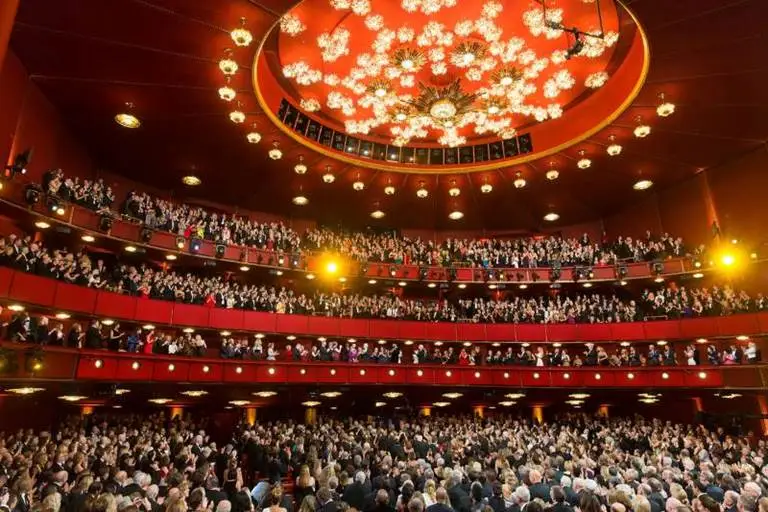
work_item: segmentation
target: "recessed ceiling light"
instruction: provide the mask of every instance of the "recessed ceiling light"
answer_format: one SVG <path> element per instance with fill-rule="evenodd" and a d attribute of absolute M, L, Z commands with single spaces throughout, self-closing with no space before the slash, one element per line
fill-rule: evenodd
<path fill-rule="evenodd" d="M 377 280 L 375 279 L 370 279 L 368 282 L 368 284 L 376 284 L 377 282 Z"/>
<path fill-rule="evenodd" d="M 449 219 L 454 220 L 459 220 L 463 218 L 464 216 L 463 212 L 459 211 L 460 210 L 455 210 L 448 214 Z"/>
<path fill-rule="evenodd" d="M 490 193 L 493 189 L 492 185 L 488 183 L 484 183 L 480 188 L 481 192 L 485 194 L 486 194 Z"/>
<path fill-rule="evenodd" d="M 549 212 L 551 213 L 547 213 L 543 218 L 545 218 L 543 219 L 549 222 L 553 222 L 559 219 L 560 217 L 559 215 L 553 212 Z"/>
<path fill-rule="evenodd" d="M 192 186 L 197 186 L 201 184 L 201 179 L 198 177 L 193 175 L 183 176 L 182 181 L 185 185 Z"/>
<path fill-rule="evenodd" d="M 178 257 L 174 254 L 167 254 L 166 257 L 167 260 L 171 261 L 175 261 L 177 258 Z"/>
<path fill-rule="evenodd" d="M 14 312 L 19 312 L 24 310 L 24 306 L 23 306 L 19 304 L 12 304 L 8 306 L 8 309 Z"/>
<path fill-rule="evenodd" d="M 460 289 L 464 289 L 468 286 L 464 283 L 462 283 L 458 285 L 458 288 Z"/>
<path fill-rule="evenodd" d="M 121 126 L 131 129 L 135 129 L 141 127 L 141 121 L 135 116 L 131 114 L 127 113 L 120 113 L 115 116 L 115 121 Z"/>
<path fill-rule="evenodd" d="M 128 252 L 132 253 L 137 251 L 137 249 L 135 246 L 129 245 L 125 247 L 125 251 Z"/>
<path fill-rule="evenodd" d="M 26 387 L 19 388 L 10 388 L 5 390 L 9 392 L 20 395 L 30 395 L 39 392 L 44 391 L 44 388 Z"/>
<path fill-rule="evenodd" d="M 375 219 L 380 219 L 384 217 L 386 215 L 385 212 L 384 212 L 380 210 L 376 210 L 372 212 L 371 212 L 370 216 Z"/>
<path fill-rule="evenodd" d="M 88 397 L 85 396 L 77 395 L 65 395 L 57 397 L 59 398 L 59 399 L 70 402 L 76 402 L 84 399 Z"/>
<path fill-rule="evenodd" d="M 42 221 L 37 221 L 39 222 L 35 222 L 35 226 L 40 229 L 48 229 L 50 226 L 50 224 L 46 222 Z"/>
<path fill-rule="evenodd" d="M 400 281 L 399 283 L 398 281 L 398 285 L 402 287 L 404 287 L 408 284 L 404 281 Z"/>
<path fill-rule="evenodd" d="M 654 184 L 651 180 L 639 180 L 633 185 L 633 189 L 636 190 L 645 190 L 649 188 Z"/>
<path fill-rule="evenodd" d="M 304 196 L 300 195 L 293 198 L 292 201 L 295 205 L 302 206 L 303 206 L 309 203 L 308 199 Z"/>
<path fill-rule="evenodd" d="M 435 283 L 430 283 L 426 286 L 428 286 L 428 288 L 436 288 L 437 284 Z"/>

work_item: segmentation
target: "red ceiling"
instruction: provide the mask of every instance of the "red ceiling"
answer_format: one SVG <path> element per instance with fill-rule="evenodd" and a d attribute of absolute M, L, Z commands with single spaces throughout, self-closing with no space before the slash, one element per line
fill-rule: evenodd
<path fill-rule="evenodd" d="M 258 110 L 247 69 L 257 45 L 234 53 L 243 70 L 234 81 L 245 111 L 259 118 L 264 141 L 256 147 L 245 142 L 246 129 L 227 120 L 228 107 L 215 94 L 223 82 L 217 63 L 231 42 L 227 33 L 245 16 L 257 42 L 294 2 L 230 0 L 197 3 L 184 0 L 77 0 L 51 3 L 44 0 L 26 0 L 21 3 L 11 44 L 33 79 L 61 112 L 76 135 L 86 144 L 100 166 L 184 196 L 179 177 L 194 172 L 203 179 L 204 186 L 193 192 L 217 201 L 259 210 L 349 224 L 373 222 L 368 216 L 377 200 L 388 215 L 383 222 L 398 227 L 439 228 L 508 228 L 537 229 L 545 212 L 558 211 L 564 224 L 573 224 L 611 214 L 643 196 L 630 187 L 641 176 L 651 178 L 660 189 L 765 143 L 768 138 L 768 74 L 764 23 L 768 10 L 765 0 L 638 0 L 626 2 L 647 31 L 651 47 L 651 66 L 647 82 L 632 106 L 609 127 L 580 144 L 545 160 L 492 172 L 449 176 L 416 176 L 361 169 L 314 155 L 280 133 Z M 111 119 L 128 100 L 134 103 L 144 125 L 135 132 L 119 128 Z M 457 204 L 467 215 L 458 223 L 446 218 L 451 206 L 447 191 L 453 180 L 463 190 Z M 676 114 L 663 120 L 654 115 L 660 91 L 678 106 Z M 654 128 L 647 139 L 635 140 L 631 134 L 639 114 Z M 276 163 L 265 157 L 271 140 L 279 140 L 286 156 Z M 625 148 L 620 157 L 608 157 L 604 150 L 612 133 Z M 301 153 L 311 170 L 302 178 L 291 171 Z M 339 178 L 333 185 L 325 185 L 319 177 L 328 163 Z M 591 169 L 580 171 L 575 166 L 582 148 L 593 161 Z M 302 209 L 290 204 L 300 187 L 311 203 Z M 562 171 L 556 183 L 543 178 L 551 162 Z M 414 194 L 422 179 L 430 190 L 429 199 L 419 201 Z M 517 171 L 529 181 L 526 188 L 518 191 L 511 185 Z M 356 193 L 350 185 L 359 175 L 368 187 Z M 383 188 L 390 180 L 399 190 L 394 196 L 384 196 Z M 495 186 L 492 194 L 481 194 L 478 187 L 487 181 Z"/>

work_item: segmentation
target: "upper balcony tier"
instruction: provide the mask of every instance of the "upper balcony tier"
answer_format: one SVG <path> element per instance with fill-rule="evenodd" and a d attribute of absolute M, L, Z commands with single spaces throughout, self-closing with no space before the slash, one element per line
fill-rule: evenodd
<path fill-rule="evenodd" d="M 726 336 L 752 336 L 768 333 L 768 312 L 696 319 L 606 324 L 511 324 L 439 323 L 396 320 L 356 319 L 280 314 L 209 307 L 133 297 L 65 283 L 0 267 L 0 299 L 9 302 L 19 302 L 56 310 L 136 322 L 187 327 L 301 335 L 354 337 L 358 338 L 463 341 L 528 341 L 532 342 L 586 340 L 599 341 L 622 340 L 668 340 Z"/>
<path fill-rule="evenodd" d="M 57 203 L 57 211 L 53 211 L 43 195 L 31 204 L 27 199 L 24 184 L 9 181 L 3 190 L 0 205 L 6 212 L 17 217 L 21 215 L 20 211 L 27 211 L 30 219 L 48 226 L 62 225 L 83 231 L 83 235 L 105 238 L 134 247 L 162 251 L 169 260 L 185 255 L 225 261 L 247 268 L 251 266 L 269 268 L 276 272 L 298 272 L 310 278 L 327 272 L 329 256 L 303 249 L 299 252 L 274 250 L 218 243 L 209 240 L 178 236 L 168 232 L 148 229 L 127 217 L 112 215 L 108 223 L 104 222 L 104 215 L 73 204 Z M 642 279 L 660 279 L 666 277 L 684 275 L 701 278 L 712 264 L 707 258 L 677 257 L 654 261 L 633 262 L 628 260 L 613 264 L 562 266 L 559 271 L 549 267 L 527 268 L 508 267 L 482 268 L 468 266 L 466 261 L 431 266 L 427 265 L 371 261 L 363 263 L 353 259 L 333 256 L 337 278 L 356 277 L 369 280 L 420 281 L 432 283 L 487 283 L 501 287 L 533 284 L 538 282 L 565 283 L 588 280 L 594 282 L 619 282 Z M 741 256 L 746 260 L 758 261 L 758 253 L 746 252 Z"/>

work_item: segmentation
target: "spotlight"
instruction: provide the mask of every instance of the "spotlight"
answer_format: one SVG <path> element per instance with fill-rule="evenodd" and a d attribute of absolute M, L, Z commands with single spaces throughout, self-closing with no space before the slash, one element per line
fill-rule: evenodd
<path fill-rule="evenodd" d="M 183 249 L 184 246 L 186 241 L 185 242 L 185 238 L 182 236 L 177 236 L 175 241 L 178 249 Z"/>
<path fill-rule="evenodd" d="M 13 178 L 17 174 L 26 174 L 27 170 L 26 168 L 31 160 L 32 156 L 32 149 L 28 149 L 23 152 L 16 155 L 12 164 L 5 166 L 6 172 L 5 174 L 8 179 Z"/>
<path fill-rule="evenodd" d="M 215 250 L 215 254 L 217 258 L 223 258 L 225 253 L 225 246 L 222 244 L 217 244 Z"/>
<path fill-rule="evenodd" d="M 150 243 L 153 235 L 153 233 L 152 229 L 145 227 L 143 229 L 142 227 L 140 234 L 140 238 L 143 243 Z"/>
<path fill-rule="evenodd" d="M 201 240 L 197 238 L 192 238 L 190 242 L 189 247 L 190 252 L 194 253 L 198 253 L 201 249 L 202 245 L 202 240 Z"/>
<path fill-rule="evenodd" d="M 25 201 L 30 207 L 40 202 L 41 195 L 41 191 L 39 187 L 35 185 L 30 184 L 25 187 L 25 191 L 24 196 Z"/>
<path fill-rule="evenodd" d="M 104 232 L 107 232 L 111 230 L 113 221 L 111 217 L 111 216 L 105 214 L 100 217 L 99 222 L 99 229 Z"/>

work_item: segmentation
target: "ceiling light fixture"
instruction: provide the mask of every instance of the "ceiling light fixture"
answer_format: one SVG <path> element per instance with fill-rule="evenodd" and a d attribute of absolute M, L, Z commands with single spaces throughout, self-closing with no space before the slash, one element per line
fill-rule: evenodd
<path fill-rule="evenodd" d="M 461 191 L 456 185 L 455 180 L 452 180 L 451 185 L 452 185 L 450 189 L 448 191 L 450 197 L 456 197 L 460 195 Z"/>
<path fill-rule="evenodd" d="M 232 39 L 236 45 L 242 47 L 249 46 L 253 40 L 253 37 L 251 33 L 246 27 L 246 18 L 241 16 L 240 22 L 241 26 L 231 31 L 230 35 Z"/>
<path fill-rule="evenodd" d="M 359 179 L 354 182 L 353 181 L 352 188 L 356 191 L 361 191 L 365 188 L 365 184 L 361 181 Z"/>
<path fill-rule="evenodd" d="M 170 398 L 155 398 L 147 400 L 151 403 L 159 405 L 164 405 L 172 401 Z"/>
<path fill-rule="evenodd" d="M 638 138 L 644 138 L 648 136 L 651 132 L 651 128 L 649 125 L 642 123 L 642 116 L 637 116 L 636 119 L 637 125 L 634 130 L 634 136 Z"/>
<path fill-rule="evenodd" d="M 229 76 L 233 75 L 237 72 L 238 68 L 238 64 L 231 58 L 232 54 L 232 49 L 225 49 L 225 57 L 219 61 L 219 68 L 225 76 Z"/>
<path fill-rule="evenodd" d="M 294 204 L 298 206 L 303 206 L 307 205 L 309 201 L 308 201 L 307 197 L 306 197 L 302 195 L 299 195 L 292 198 L 293 205 Z"/>
<path fill-rule="evenodd" d="M 395 187 L 390 184 L 384 188 L 384 191 L 385 195 L 394 195 L 396 191 Z"/>
<path fill-rule="evenodd" d="M 640 180 L 633 184 L 633 189 L 638 191 L 645 190 L 649 189 L 653 184 L 654 183 L 650 180 L 644 179 L 646 180 Z"/>
<path fill-rule="evenodd" d="M 489 194 L 493 190 L 493 186 L 489 183 L 487 181 L 480 186 L 481 193 L 485 194 Z"/>
<path fill-rule="evenodd" d="M 659 99 L 661 103 L 658 106 L 656 110 L 658 116 L 663 117 L 667 117 L 671 115 L 675 112 L 676 106 L 672 103 L 665 100 L 665 95 L 662 91 L 659 95 Z"/>
<path fill-rule="evenodd" d="M 304 159 L 303 155 L 299 155 L 299 162 L 294 166 L 294 170 L 296 174 L 304 175 L 308 170 L 307 167 L 304 163 Z"/>
<path fill-rule="evenodd" d="M 335 181 L 335 177 L 333 173 L 332 174 L 330 165 L 327 165 L 325 169 L 325 174 L 323 174 L 322 179 L 324 183 L 329 184 L 333 183 Z"/>
<path fill-rule="evenodd" d="M 615 156 L 619 155 L 622 151 L 622 146 L 615 141 L 615 135 L 611 134 L 609 138 L 611 143 L 606 149 L 607 154 L 610 156 Z"/>
<path fill-rule="evenodd" d="M 195 398 L 201 397 L 209 394 L 209 392 L 204 390 L 185 390 L 187 391 L 182 391 L 181 394 L 187 396 Z"/>
<path fill-rule="evenodd" d="M 370 213 L 371 218 L 378 219 L 384 218 L 386 214 L 382 210 L 378 209 L 377 209 Z"/>
<path fill-rule="evenodd" d="M 55 318 L 61 320 L 65 320 L 70 318 L 72 316 L 69 314 L 64 312 L 60 312 L 55 315 Z"/>
<path fill-rule="evenodd" d="M 44 221 L 37 221 L 36 223 L 35 221 L 35 226 L 40 229 L 46 229 L 50 228 L 50 224 Z"/>
<path fill-rule="evenodd" d="M 589 168 L 592 164 L 591 160 L 585 157 L 585 149 L 584 151 L 583 149 L 579 151 L 580 159 L 577 163 L 578 168 L 583 170 Z"/>
<path fill-rule="evenodd" d="M 278 394 L 276 391 L 260 391 L 252 393 L 253 395 L 262 398 L 267 398 L 275 396 Z"/>
<path fill-rule="evenodd" d="M 513 183 L 513 184 L 515 188 L 520 189 L 525 187 L 527 183 L 525 179 L 522 176 L 521 172 L 517 171 L 515 175 L 515 179 Z"/>
<path fill-rule="evenodd" d="M 253 123 L 251 131 L 246 135 L 246 139 L 248 143 L 253 144 L 258 144 L 262 139 L 262 135 L 258 132 L 256 123 Z"/>
<path fill-rule="evenodd" d="M 240 109 L 241 105 L 238 100 L 236 109 L 229 113 L 229 118 L 233 123 L 238 124 L 242 124 L 245 120 L 246 116 Z"/>
<path fill-rule="evenodd" d="M 416 192 L 417 197 L 422 199 L 427 197 L 429 193 L 427 189 L 424 186 L 424 181 L 420 182 L 420 185 Z"/>
<path fill-rule="evenodd" d="M 464 217 L 464 213 L 458 210 L 453 210 L 455 211 L 450 212 L 448 216 L 450 220 L 460 220 Z"/>
<path fill-rule="evenodd" d="M 557 213 L 552 212 L 545 214 L 544 217 L 543 217 L 545 221 L 552 222 L 557 221 L 560 217 Z"/>
<path fill-rule="evenodd" d="M 129 129 L 135 129 L 141 127 L 141 121 L 134 115 L 130 112 L 133 110 L 134 104 L 130 102 L 125 103 L 128 112 L 119 113 L 115 116 L 115 120 L 119 125 Z"/>
<path fill-rule="evenodd" d="M 308 407 L 315 407 L 321 405 L 321 402 L 319 401 L 313 400 L 309 400 L 301 403 L 301 405 Z"/>
<path fill-rule="evenodd" d="M 6 389 L 6 391 L 14 394 L 21 395 L 29 395 L 43 391 L 44 391 L 44 388 L 28 387 L 22 387 L 20 388 L 12 388 Z"/>
<path fill-rule="evenodd" d="M 226 84 L 218 89 L 218 93 L 220 98 L 221 99 L 228 102 L 232 101 L 236 96 L 236 91 L 230 85 L 230 80 L 231 82 L 230 76 L 225 76 Z"/>
<path fill-rule="evenodd" d="M 57 397 L 60 399 L 69 402 L 76 402 L 87 398 L 86 396 L 74 395 L 64 395 Z"/>
<path fill-rule="evenodd" d="M 273 148 L 269 150 L 268 155 L 270 159 L 274 160 L 278 160 L 282 158 L 283 154 L 279 147 L 279 142 L 277 141 L 273 141 Z"/>
<path fill-rule="evenodd" d="M 192 175 L 187 175 L 189 176 L 184 176 L 182 179 L 183 184 L 190 186 L 197 186 L 201 184 L 201 180 L 199 177 Z"/>

